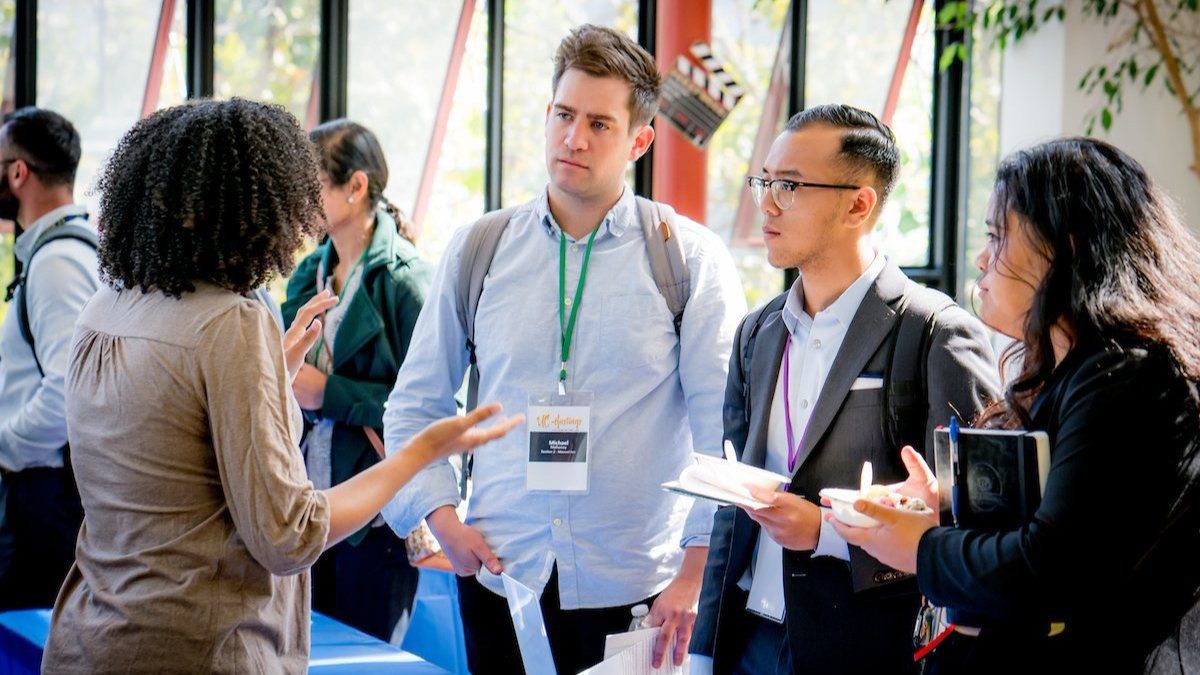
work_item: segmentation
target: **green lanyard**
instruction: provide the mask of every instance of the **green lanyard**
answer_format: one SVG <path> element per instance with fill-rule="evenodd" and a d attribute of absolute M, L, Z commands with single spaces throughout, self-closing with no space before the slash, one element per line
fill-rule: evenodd
<path fill-rule="evenodd" d="M 559 292 L 560 298 L 559 313 L 561 336 L 561 369 L 559 375 L 559 395 L 565 395 L 565 384 L 567 376 L 567 367 L 577 314 L 582 297 L 592 246 L 599 228 L 598 226 L 591 234 L 588 240 L 572 305 L 569 320 L 566 319 L 566 235 L 560 231 L 560 259 Z"/>
<path fill-rule="evenodd" d="M 348 287 L 354 278 L 355 274 L 364 263 L 368 250 L 364 250 L 346 278 L 346 282 L 345 286 Z M 315 357 L 315 365 L 319 366 L 320 353 L 325 341 L 325 333 L 326 327 L 322 324 L 321 334 L 316 346 Z M 335 308 L 341 305 L 344 298 L 344 294 L 339 294 Z M 329 358 L 332 362 L 332 353 Z"/>

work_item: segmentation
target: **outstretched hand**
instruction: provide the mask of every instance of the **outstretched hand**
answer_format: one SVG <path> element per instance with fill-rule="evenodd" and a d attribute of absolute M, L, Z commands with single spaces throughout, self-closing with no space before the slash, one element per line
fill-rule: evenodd
<path fill-rule="evenodd" d="M 498 402 L 478 407 L 467 415 L 447 417 L 430 424 L 413 438 L 409 445 L 410 450 L 422 453 L 427 461 L 432 461 L 458 453 L 470 451 L 479 446 L 502 437 L 514 428 L 524 422 L 524 414 L 519 414 L 509 418 L 501 418 L 487 428 L 476 428 L 479 424 L 501 412 L 502 408 Z"/>

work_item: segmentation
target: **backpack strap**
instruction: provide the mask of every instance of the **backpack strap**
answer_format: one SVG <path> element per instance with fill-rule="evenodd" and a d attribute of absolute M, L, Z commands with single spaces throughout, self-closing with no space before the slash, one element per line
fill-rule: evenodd
<path fill-rule="evenodd" d="M 742 328 L 740 344 L 736 347 L 740 356 L 743 388 L 742 395 L 745 421 L 748 425 L 751 414 L 750 406 L 751 366 L 758 333 L 768 317 L 781 311 L 785 304 L 790 289 L 772 299 L 770 302 L 747 315 Z"/>
<path fill-rule="evenodd" d="M 37 353 L 27 306 L 28 274 L 37 253 L 48 244 L 58 240 L 71 239 L 83 242 L 94 250 L 98 250 L 99 243 L 97 234 L 90 228 L 76 221 L 86 222 L 86 216 L 73 215 L 68 217 L 49 228 L 37 239 L 16 285 L 17 291 L 14 297 L 16 304 L 18 327 L 22 338 L 29 346 L 40 376 L 44 377 L 45 373 Z"/>
<path fill-rule="evenodd" d="M 949 297 L 912 283 L 896 305 L 899 319 L 891 345 L 884 385 L 884 437 L 889 447 L 898 449 L 904 445 L 911 445 L 921 451 L 927 450 L 924 446 L 928 417 L 927 372 L 928 358 L 938 313 L 956 304 Z"/>
<path fill-rule="evenodd" d="M 680 335 L 683 316 L 687 301 L 691 294 L 690 275 L 679 238 L 673 230 L 676 214 L 670 206 L 657 203 L 639 196 L 636 200 L 638 216 L 642 227 L 652 275 L 659 292 L 664 298 L 672 315 L 676 336 Z"/>
<path fill-rule="evenodd" d="M 466 336 L 466 345 L 469 355 L 469 367 L 466 409 L 469 413 L 478 406 L 479 377 L 475 338 L 475 319 L 486 276 L 490 268 L 500 241 L 517 207 L 510 207 L 486 214 L 472 225 L 466 237 L 461 254 L 456 294 L 456 307 L 460 324 Z M 463 453 L 459 485 L 460 497 L 465 499 L 473 462 L 470 453 Z"/>

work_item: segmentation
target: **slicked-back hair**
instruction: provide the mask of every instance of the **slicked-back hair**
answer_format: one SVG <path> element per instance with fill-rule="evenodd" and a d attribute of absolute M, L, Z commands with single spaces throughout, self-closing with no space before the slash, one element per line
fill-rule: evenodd
<path fill-rule="evenodd" d="M 872 113 L 844 104 L 822 104 L 802 111 L 790 118 L 785 126 L 785 132 L 795 132 L 814 125 L 824 125 L 842 130 L 842 145 L 837 159 L 857 178 L 869 178 L 879 197 L 879 207 L 883 204 L 895 186 L 899 170 L 899 153 L 892 130 Z"/>
<path fill-rule="evenodd" d="M 45 186 L 73 186 L 81 153 L 80 136 L 72 123 L 60 114 L 51 110 L 29 106 L 9 113 L 3 118 L 3 128 L 14 157 L 22 159 Z"/>
<path fill-rule="evenodd" d="M 633 40 L 623 33 L 611 28 L 589 24 L 584 24 L 573 30 L 560 43 L 555 54 L 552 81 L 552 93 L 556 93 L 559 80 L 568 69 L 576 69 L 594 77 L 613 77 L 627 82 L 632 89 L 628 104 L 631 133 L 649 123 L 657 113 L 661 79 L 654 58 Z"/>
<path fill-rule="evenodd" d="M 294 268 L 296 250 L 318 231 L 323 220 L 316 152 L 295 118 L 281 107 L 240 99 L 225 101 L 200 100 L 160 111 L 138 122 L 121 140 L 101 174 L 97 186 L 100 193 L 100 269 L 105 282 L 116 288 L 158 291 L 173 297 L 196 290 L 194 282 L 201 279 L 242 294 L 259 287 L 276 274 L 286 275 Z"/>

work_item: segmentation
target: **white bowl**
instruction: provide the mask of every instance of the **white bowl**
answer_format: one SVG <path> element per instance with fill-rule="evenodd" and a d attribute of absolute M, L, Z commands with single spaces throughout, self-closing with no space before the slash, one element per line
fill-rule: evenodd
<path fill-rule="evenodd" d="M 834 515 L 838 520 L 847 525 L 866 528 L 876 527 L 880 525 L 878 521 L 855 510 L 853 505 L 860 497 L 860 490 L 839 488 L 825 488 L 819 491 L 819 495 L 829 500 Z"/>

